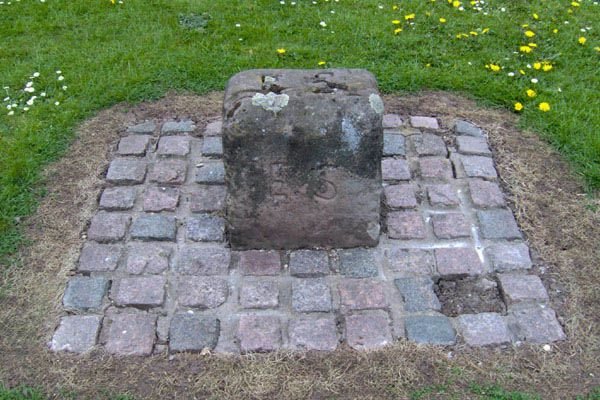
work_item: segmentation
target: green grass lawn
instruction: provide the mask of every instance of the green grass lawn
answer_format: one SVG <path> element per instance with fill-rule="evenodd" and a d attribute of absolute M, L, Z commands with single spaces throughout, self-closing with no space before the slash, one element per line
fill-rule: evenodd
<path fill-rule="evenodd" d="M 298 68 L 353 67 L 370 69 L 376 76 L 383 92 L 403 92 L 424 89 L 441 89 L 467 93 L 490 105 L 513 109 L 516 102 L 522 103 L 522 125 L 540 133 L 569 159 L 593 192 L 600 189 L 600 81 L 598 74 L 600 51 L 600 8 L 598 1 L 526 0 L 449 3 L 445 0 L 315 0 L 187 0 L 125 0 L 112 5 L 110 0 L 4 0 L 0 7 L 0 84 L 4 89 L 0 120 L 0 256 L 10 255 L 21 241 L 18 221 L 32 212 L 44 188 L 39 175 L 44 165 L 62 155 L 73 138 L 76 124 L 101 109 L 122 101 L 135 102 L 159 97 L 170 89 L 203 93 L 212 90 L 222 90 L 229 77 L 240 70 L 263 67 Z M 180 23 L 180 17 L 207 13 L 210 18 L 204 29 L 195 29 L 204 19 L 191 17 Z M 549 111 L 539 110 L 541 103 L 548 103 Z M 535 90 L 535 97 L 527 96 L 527 89 Z"/>

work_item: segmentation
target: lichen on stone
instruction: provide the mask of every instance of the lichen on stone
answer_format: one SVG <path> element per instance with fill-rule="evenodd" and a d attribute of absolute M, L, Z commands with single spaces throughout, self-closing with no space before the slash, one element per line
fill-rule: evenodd
<path fill-rule="evenodd" d="M 384 105 L 382 100 L 380 96 L 374 93 L 369 95 L 369 102 L 371 107 L 375 112 L 379 114 L 383 114 L 384 110 Z"/>
<path fill-rule="evenodd" d="M 268 111 L 272 111 L 275 113 L 277 113 L 287 106 L 290 97 L 286 94 L 277 94 L 270 92 L 265 95 L 261 93 L 256 93 L 252 98 L 252 105 L 260 107 Z"/>

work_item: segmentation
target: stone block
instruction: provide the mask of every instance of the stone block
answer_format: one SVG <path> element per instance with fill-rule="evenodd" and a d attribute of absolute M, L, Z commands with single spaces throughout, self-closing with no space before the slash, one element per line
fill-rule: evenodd
<path fill-rule="evenodd" d="M 383 282 L 366 279 L 345 279 L 340 281 L 338 286 L 342 311 L 346 312 L 356 310 L 383 309 L 388 307 L 388 302 L 386 298 Z"/>
<path fill-rule="evenodd" d="M 204 134 L 205 138 L 207 136 L 218 136 L 222 134 L 222 119 L 218 119 L 207 124 L 205 128 Z"/>
<path fill-rule="evenodd" d="M 177 185 L 185 182 L 187 169 L 187 162 L 182 160 L 165 159 L 156 161 L 151 170 L 150 175 L 150 181 L 160 184 L 173 184 Z"/>
<path fill-rule="evenodd" d="M 156 324 L 157 316 L 146 314 L 139 314 L 121 314 L 113 315 L 109 322 L 107 337 L 105 348 L 108 353 L 124 356 L 144 356 L 151 355 L 156 337 Z"/>
<path fill-rule="evenodd" d="M 145 121 L 145 122 L 134 125 L 127 128 L 127 132 L 131 133 L 140 134 L 151 134 L 155 131 L 156 127 L 155 123 L 151 121 Z"/>
<path fill-rule="evenodd" d="M 239 325 L 237 335 L 242 353 L 259 352 L 268 352 L 277 350 L 281 345 L 281 328 L 279 318 L 274 316 L 254 315 L 242 315 L 239 321 Z"/>
<path fill-rule="evenodd" d="M 131 217 L 126 214 L 102 212 L 98 212 L 92 219 L 88 232 L 88 239 L 89 239 L 99 242 L 113 242 L 122 240 L 125 236 Z"/>
<path fill-rule="evenodd" d="M 176 209 L 179 202 L 179 198 L 180 194 L 179 189 L 167 187 L 149 187 L 145 190 L 143 204 L 144 211 L 150 212 L 173 211 Z"/>
<path fill-rule="evenodd" d="M 82 272 L 112 271 L 116 269 L 121 255 L 122 249 L 119 245 L 114 245 L 98 244 L 93 242 L 87 242 L 83 246 L 79 260 L 78 270 Z"/>
<path fill-rule="evenodd" d="M 157 153 L 160 156 L 178 156 L 182 157 L 188 155 L 190 151 L 190 141 L 189 137 L 183 136 L 165 136 L 160 139 L 158 144 Z"/>
<path fill-rule="evenodd" d="M 458 120 L 455 124 L 454 131 L 459 135 L 464 135 L 476 137 L 484 137 L 484 132 L 480 128 L 473 124 L 462 120 Z"/>
<path fill-rule="evenodd" d="M 435 185 L 431 185 L 427 186 L 427 193 L 430 204 L 435 207 L 455 207 L 459 205 L 460 201 L 458 197 L 456 187 L 450 184 L 439 184 Z"/>
<path fill-rule="evenodd" d="M 378 275 L 380 261 L 376 250 L 360 248 L 348 249 L 338 251 L 340 263 L 340 273 L 346 276 L 355 278 L 374 277 Z"/>
<path fill-rule="evenodd" d="M 128 210 L 133 208 L 137 192 L 134 187 L 113 187 L 111 188 L 106 188 L 102 193 L 99 203 L 99 208 L 109 211 L 115 211 Z"/>
<path fill-rule="evenodd" d="M 74 276 L 69 280 L 63 299 L 63 304 L 66 309 L 81 310 L 96 310 L 101 308 L 103 299 L 107 289 L 109 281 L 106 277 L 94 276 L 95 277 L 79 276 Z"/>
<path fill-rule="evenodd" d="M 465 314 L 457 317 L 457 323 L 459 331 L 467 345 L 474 346 L 478 346 L 495 345 L 507 343 L 511 342 L 511 336 L 506 322 L 501 315 L 494 313 L 480 313 L 478 314 Z"/>
<path fill-rule="evenodd" d="M 224 240 L 225 223 L 222 217 L 205 214 L 189 217 L 186 222 L 186 236 L 188 240 L 207 242 L 220 242 Z"/>
<path fill-rule="evenodd" d="M 453 178 L 453 173 L 451 165 L 449 160 L 445 158 L 439 157 L 423 157 L 418 160 L 419 166 L 420 174 L 423 179 L 429 179 L 448 180 Z"/>
<path fill-rule="evenodd" d="M 169 241 L 175 241 L 177 225 L 175 217 L 171 216 L 149 214 L 139 216 L 133 223 L 131 229 L 131 236 L 133 239 L 146 240 Z"/>
<path fill-rule="evenodd" d="M 155 276 L 125 277 L 113 283 L 113 287 L 111 291 L 111 297 L 117 306 L 133 306 L 143 308 L 161 306 L 164 300 L 165 294 L 166 277 L 154 275 Z"/>
<path fill-rule="evenodd" d="M 179 253 L 179 257 L 174 268 L 175 272 L 186 275 L 228 275 L 231 256 L 230 250 L 223 247 L 193 247 L 188 245 L 182 248 Z"/>
<path fill-rule="evenodd" d="M 332 301 L 330 288 L 325 280 L 321 278 L 307 278 L 294 280 L 292 284 L 292 306 L 295 312 L 326 312 L 332 310 Z"/>
<path fill-rule="evenodd" d="M 226 194 L 227 194 L 226 187 L 221 185 L 199 185 L 200 186 L 190 194 L 190 209 L 193 213 L 212 212 L 220 211 L 224 209 Z"/>
<path fill-rule="evenodd" d="M 392 338 L 389 319 L 386 313 L 382 311 L 369 312 L 371 313 L 350 315 L 345 317 L 346 333 L 346 340 L 349 346 L 356 350 L 370 350 L 377 349 L 392 343 Z"/>
<path fill-rule="evenodd" d="M 507 209 L 494 209 L 492 210 L 477 211 L 477 216 L 480 224 L 482 236 L 487 239 L 520 239 L 522 236 L 515 219 L 511 211 Z"/>
<path fill-rule="evenodd" d="M 93 315 L 76 315 L 74 316 L 68 316 L 61 318 L 60 324 L 53 336 L 49 346 L 51 350 L 56 352 L 61 351 L 65 351 L 77 353 L 83 353 L 92 350 L 96 343 L 102 318 L 101 316 Z"/>
<path fill-rule="evenodd" d="M 151 136 L 147 135 L 132 135 L 121 138 L 118 145 L 117 154 L 124 156 L 145 156 Z"/>
<path fill-rule="evenodd" d="M 194 122 L 190 120 L 186 120 L 182 121 L 168 121 L 163 124 L 161 128 L 161 134 L 167 134 L 188 133 L 193 132 L 195 128 Z"/>
<path fill-rule="evenodd" d="M 467 155 L 462 155 L 459 159 L 462 166 L 467 177 L 472 178 L 497 179 L 497 173 L 495 168 L 494 163 L 492 158 L 483 156 Z"/>
<path fill-rule="evenodd" d="M 225 181 L 225 172 L 224 165 L 222 161 L 212 161 L 203 163 L 196 169 L 195 182 L 202 184 L 223 184 Z"/>
<path fill-rule="evenodd" d="M 527 275 L 512 273 L 497 274 L 504 300 L 508 306 L 518 303 L 527 302 L 545 302 L 549 300 L 548 294 L 540 278 L 535 275 Z"/>
<path fill-rule="evenodd" d="M 242 251 L 237 253 L 239 257 L 239 266 L 240 272 L 244 275 L 278 275 L 282 268 L 280 252 L 274 251 L 249 250 L 247 251 Z"/>
<path fill-rule="evenodd" d="M 538 305 L 530 308 L 526 308 L 513 311 L 508 315 L 509 326 L 511 330 L 516 336 L 520 340 L 532 343 L 549 343 L 551 342 L 565 340 L 566 336 L 556 317 L 555 311 L 550 308 L 544 307 Z"/>
<path fill-rule="evenodd" d="M 318 277 L 330 274 L 328 253 L 326 251 L 314 250 L 299 250 L 291 253 L 290 256 L 289 268 L 291 276 L 302 277 Z"/>
<path fill-rule="evenodd" d="M 471 179 L 469 182 L 469 192 L 474 205 L 479 208 L 485 208 L 504 207 L 506 204 L 503 194 L 498 184 L 478 179 Z"/>
<path fill-rule="evenodd" d="M 411 180 L 411 173 L 409 165 L 406 160 L 400 159 L 385 158 L 382 162 L 382 180 Z"/>
<path fill-rule="evenodd" d="M 449 319 L 445 316 L 431 315 L 406 316 L 405 323 L 407 338 L 412 341 L 423 344 L 452 345 L 456 343 L 456 333 Z"/>
<path fill-rule="evenodd" d="M 441 305 L 433 289 L 433 281 L 428 277 L 423 276 L 421 277 L 407 277 L 394 280 L 394 282 L 400 293 L 404 302 L 404 310 L 407 312 L 417 312 L 435 310 L 437 311 L 441 309 Z"/>
<path fill-rule="evenodd" d="M 202 145 L 202 154 L 205 156 L 215 156 L 219 157 L 223 155 L 223 151 L 222 136 L 212 136 L 210 137 L 204 137 Z"/>
<path fill-rule="evenodd" d="M 138 275 L 141 274 L 159 274 L 165 271 L 169 268 L 169 260 L 171 253 L 171 249 L 167 247 L 161 246 L 154 243 L 134 243 L 129 246 L 126 264 L 126 271 L 130 274 Z"/>
<path fill-rule="evenodd" d="M 326 247 L 374 246 L 378 244 L 381 184 L 381 159 L 383 143 L 382 123 L 383 103 L 377 92 L 376 80 L 367 70 L 255 70 L 239 73 L 230 80 L 225 93 L 223 131 L 224 159 L 226 168 L 228 230 L 232 247 L 240 249 L 264 248 L 287 249 Z"/>
<path fill-rule="evenodd" d="M 488 256 L 495 271 L 502 272 L 521 269 L 529 269 L 532 265 L 528 246 L 524 243 L 512 243 L 508 244 L 496 243 L 486 249 L 486 255 Z"/>
<path fill-rule="evenodd" d="M 386 133 L 383 136 L 383 156 L 406 156 L 406 151 L 405 138 L 402 134 Z"/>
<path fill-rule="evenodd" d="M 459 136 L 456 138 L 456 142 L 458 149 L 459 153 L 471 155 L 491 156 L 491 151 L 489 148 L 487 141 L 484 137 Z"/>
<path fill-rule="evenodd" d="M 199 352 L 205 349 L 211 350 L 215 348 L 218 341 L 220 330 L 220 321 L 216 318 L 187 313 L 174 314 L 169 329 L 169 348 L 171 352 Z"/>
<path fill-rule="evenodd" d="M 275 280 L 263 279 L 258 280 L 244 280 L 240 290 L 240 305 L 244 308 L 252 308 L 259 309 L 276 308 L 279 303 L 279 288 L 277 283 Z"/>
<path fill-rule="evenodd" d="M 382 120 L 382 127 L 385 129 L 396 128 L 400 128 L 398 127 L 402 126 L 403 122 L 401 118 L 398 114 L 384 114 Z"/>
<path fill-rule="evenodd" d="M 410 184 L 401 184 L 397 185 L 390 185 L 384 187 L 384 193 L 385 201 L 386 205 L 390 208 L 415 208 L 418 204 L 414 189 L 414 187 Z"/>
<path fill-rule="evenodd" d="M 337 330 L 335 321 L 332 316 L 318 317 L 308 316 L 295 318 L 290 321 L 288 332 L 291 346 L 295 349 L 300 350 L 332 351 L 336 349 L 338 345 Z"/>
<path fill-rule="evenodd" d="M 439 274 L 444 278 L 453 278 L 477 275 L 483 274 L 485 270 L 484 266 L 475 250 L 469 246 L 465 248 L 439 248 L 434 251 Z"/>
<path fill-rule="evenodd" d="M 426 236 L 426 228 L 421 213 L 416 211 L 400 211 L 396 212 L 389 212 L 387 216 L 387 225 L 389 237 L 393 239 L 402 239 L 406 240 L 411 239 L 424 239 Z"/>
<path fill-rule="evenodd" d="M 462 213 L 447 213 L 443 214 L 432 214 L 431 217 L 434 234 L 441 239 L 450 239 L 466 237 L 470 237 L 471 233 L 471 226 L 470 224 Z"/>
<path fill-rule="evenodd" d="M 216 308 L 223 304 L 227 300 L 229 293 L 229 289 L 227 280 L 215 277 L 185 276 L 178 279 L 177 288 L 177 299 L 180 306 L 189 307 L 194 307 L 204 309 L 211 309 Z"/>
<path fill-rule="evenodd" d="M 138 184 L 144 181 L 146 173 L 146 161 L 126 158 L 117 158 L 110 163 L 107 173 L 106 178 L 107 181 L 115 184 L 121 185 Z"/>
<path fill-rule="evenodd" d="M 417 128 L 421 128 L 426 129 L 435 130 L 439 129 L 439 126 L 437 118 L 422 116 L 410 116 L 410 123 L 412 127 Z"/>
<path fill-rule="evenodd" d="M 416 249 L 406 249 L 394 247 L 387 250 L 387 264 L 390 270 L 394 272 L 398 272 L 404 275 L 432 275 L 435 268 L 435 260 L 432 252 L 428 250 Z"/>
<path fill-rule="evenodd" d="M 444 140 L 440 137 L 436 135 L 427 133 L 420 135 L 414 135 L 410 137 L 413 146 L 416 152 L 420 156 L 437 156 L 446 157 L 448 153 Z"/>

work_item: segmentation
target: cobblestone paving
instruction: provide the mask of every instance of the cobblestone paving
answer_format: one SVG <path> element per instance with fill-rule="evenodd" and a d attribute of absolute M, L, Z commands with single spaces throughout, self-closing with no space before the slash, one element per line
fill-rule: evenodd
<path fill-rule="evenodd" d="M 98 211 L 90 223 L 74 276 L 68 282 L 63 300 L 65 312 L 49 345 L 53 350 L 81 353 L 99 346 L 117 355 L 148 355 L 153 353 L 209 350 L 232 353 L 264 352 L 285 349 L 330 351 L 344 345 L 356 349 L 375 349 L 403 338 L 420 343 L 447 345 L 464 343 L 475 346 L 498 345 L 521 342 L 545 343 L 565 339 L 541 280 L 531 272 L 530 252 L 501 191 L 484 131 L 465 121 L 457 121 L 452 132 L 442 130 L 434 117 L 388 115 L 384 117 L 384 157 L 382 165 L 384 188 L 382 223 L 385 231 L 377 248 L 365 249 L 274 251 L 232 251 L 226 242 L 223 212 L 226 193 L 219 122 L 217 118 L 201 130 L 191 121 L 142 122 L 129 128 L 120 141 L 106 175 L 106 186 L 100 197 Z M 466 277 L 473 279 L 474 293 L 479 286 L 496 293 L 504 312 L 477 311 L 447 317 L 438 296 L 437 283 L 461 280 Z"/>

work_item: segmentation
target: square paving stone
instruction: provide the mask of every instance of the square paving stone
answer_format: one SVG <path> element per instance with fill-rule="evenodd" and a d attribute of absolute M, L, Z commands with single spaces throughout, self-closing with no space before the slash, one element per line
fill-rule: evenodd
<path fill-rule="evenodd" d="M 400 293 L 404 302 L 404 310 L 408 312 L 416 312 L 432 310 L 436 310 L 437 311 L 441 309 L 441 305 L 433 289 L 433 281 L 428 277 L 407 277 L 394 280 L 394 282 Z"/>
<path fill-rule="evenodd" d="M 481 156 L 471 156 L 463 155 L 460 157 L 460 161 L 463 167 L 465 173 L 467 177 L 472 178 L 478 178 L 493 179 L 497 178 L 497 173 L 494 164 L 493 159 L 489 157 Z"/>
<path fill-rule="evenodd" d="M 180 160 L 166 159 L 157 161 L 152 167 L 150 174 L 150 181 L 161 184 L 181 184 L 185 182 L 187 169 L 187 162 Z"/>
<path fill-rule="evenodd" d="M 344 312 L 351 310 L 383 309 L 388 307 L 388 302 L 386 298 L 383 282 L 366 279 L 345 279 L 340 281 L 338 286 L 340 298 L 341 307 Z"/>
<path fill-rule="evenodd" d="M 69 280 L 63 299 L 63 304 L 66 309 L 86 310 L 93 309 L 99 309 L 102 305 L 102 301 L 107 290 L 109 281 L 106 277 L 102 277 L 96 276 L 92 277 L 82 276 L 74 276 Z"/>
<path fill-rule="evenodd" d="M 294 280 L 292 284 L 292 307 L 297 312 L 323 312 L 330 311 L 332 307 L 332 301 L 330 288 L 325 280 L 321 278 L 306 278 Z"/>
<path fill-rule="evenodd" d="M 550 308 L 539 306 L 535 306 L 525 309 L 521 309 L 511 312 L 508 317 L 510 330 L 521 340 L 532 343 L 548 343 L 567 339 L 563 330 L 557 319 L 555 312 Z"/>
<path fill-rule="evenodd" d="M 339 250 L 338 252 L 340 263 L 340 273 L 348 277 L 358 278 L 373 277 L 378 275 L 380 261 L 376 250 L 372 249 L 356 248 L 354 249 L 349 249 Z"/>
<path fill-rule="evenodd" d="M 163 304 L 165 293 L 166 278 L 162 276 L 155 276 L 126 277 L 116 281 L 113 285 L 111 292 L 111 297 L 116 305 L 120 306 L 153 307 L 159 306 Z"/>
<path fill-rule="evenodd" d="M 153 243 L 134 243 L 129 246 L 126 264 L 126 271 L 130 274 L 138 275 L 143 273 L 150 274 L 160 274 L 169 268 L 169 261 L 172 250 L 170 248 Z"/>
<path fill-rule="evenodd" d="M 142 215 L 137 218 L 132 225 L 131 232 L 131 236 L 133 239 L 146 240 L 169 241 L 175 241 L 177 226 L 175 217 L 172 216 L 158 215 L 149 214 L 151 215 Z"/>
<path fill-rule="evenodd" d="M 521 269 L 529 269 L 532 265 L 528 246 L 524 243 L 512 243 L 508 244 L 496 243 L 486 249 L 486 254 L 490 259 L 492 265 L 495 271 L 502 272 Z"/>
<path fill-rule="evenodd" d="M 166 187 L 149 187 L 145 190 L 143 204 L 144 211 L 150 212 L 173 211 L 176 209 L 179 202 L 179 196 L 180 194 L 179 189 Z"/>
<path fill-rule="evenodd" d="M 227 190 L 225 186 L 217 185 L 199 185 L 200 186 L 190 194 L 190 209 L 193 213 L 206 212 L 211 212 L 220 211 L 224 209 Z"/>
<path fill-rule="evenodd" d="M 211 162 L 206 162 L 197 167 L 196 171 L 195 180 L 196 183 L 207 184 L 224 184 L 225 180 L 225 174 L 224 165 L 222 161 L 215 161 Z"/>
<path fill-rule="evenodd" d="M 393 239 L 424 239 L 426 236 L 426 228 L 421 213 L 417 211 L 398 211 L 396 212 L 389 212 L 387 216 L 387 225 L 389 237 Z"/>
<path fill-rule="evenodd" d="M 116 269 L 121 255 L 122 249 L 119 245 L 114 245 L 98 244 L 93 242 L 87 242 L 83 246 L 79 260 L 78 270 L 82 272 L 112 271 Z"/>
<path fill-rule="evenodd" d="M 387 260 L 390 271 L 402 273 L 402 275 L 432 275 L 435 268 L 435 260 L 432 252 L 428 250 L 416 249 L 406 249 L 394 247 L 389 249 L 387 252 Z"/>
<path fill-rule="evenodd" d="M 161 138 L 158 143 L 157 154 L 160 156 L 186 156 L 190 151 L 190 138 L 183 136 L 167 136 Z"/>
<path fill-rule="evenodd" d="M 448 345 L 453 345 L 456 341 L 456 333 L 449 319 L 444 316 L 438 316 L 421 315 L 417 316 L 409 316 L 405 318 L 405 326 L 407 338 L 417 343 L 425 344 Z"/>
<path fill-rule="evenodd" d="M 277 350 L 281 345 L 281 330 L 279 318 L 274 316 L 256 315 L 242 315 L 239 321 L 239 325 L 237 335 L 240 345 L 241 353 L 260 352 L 268 352 Z"/>
<path fill-rule="evenodd" d="M 228 299 L 229 289 L 227 280 L 221 278 L 213 277 L 185 276 L 178 279 L 177 289 L 179 305 L 186 307 L 195 307 L 203 309 L 211 309 L 216 308 L 223 304 Z"/>
<path fill-rule="evenodd" d="M 505 273 L 503 274 L 498 274 L 498 278 L 503 296 L 504 300 L 508 305 L 512 305 L 516 303 L 527 302 L 544 302 L 549 300 L 547 292 L 541 280 L 538 276 L 512 273 Z"/>
<path fill-rule="evenodd" d="M 338 345 L 337 330 L 335 320 L 332 315 L 324 317 L 301 317 L 290 320 L 288 332 L 290 339 L 290 343 L 294 349 L 302 350 L 331 351 L 336 349 Z"/>
<path fill-rule="evenodd" d="M 460 120 L 455 123 L 454 131 L 459 135 L 464 135 L 476 137 L 484 137 L 484 132 L 480 128 L 473 124 L 466 121 Z"/>
<path fill-rule="evenodd" d="M 240 291 L 240 305 L 244 308 L 252 308 L 259 309 L 276 308 L 279 303 L 279 290 L 278 283 L 273 280 L 268 280 L 262 279 L 253 281 L 245 280 L 242 284 Z"/>
<path fill-rule="evenodd" d="M 425 179 L 433 179 L 448 180 L 453 178 L 453 173 L 451 165 L 449 160 L 445 158 L 439 157 L 423 157 L 419 159 L 419 169 L 421 177 Z"/>
<path fill-rule="evenodd" d="M 389 208 L 415 208 L 418 204 L 414 189 L 414 187 L 410 184 L 401 184 L 399 185 L 392 185 L 384 187 L 384 193 L 386 204 Z"/>
<path fill-rule="evenodd" d="M 161 129 L 161 133 L 166 134 L 185 133 L 189 133 L 194 131 L 195 127 L 194 122 L 190 120 L 186 120 L 182 121 L 168 121 L 163 124 Z"/>
<path fill-rule="evenodd" d="M 416 152 L 420 156 L 447 156 L 448 152 L 446 145 L 442 138 L 436 135 L 427 133 L 422 135 L 417 135 L 411 136 L 410 140 L 411 140 Z"/>
<path fill-rule="evenodd" d="M 403 123 L 402 119 L 401 118 L 398 114 L 384 114 L 382 120 L 382 125 L 384 129 L 395 128 L 396 128 L 400 127 Z"/>
<path fill-rule="evenodd" d="M 290 255 L 289 269 L 292 276 L 301 277 L 316 277 L 328 275 L 330 271 L 329 266 L 329 260 L 327 251 L 313 250 L 299 250 L 297 251 L 293 251 Z"/>
<path fill-rule="evenodd" d="M 218 341 L 220 330 L 220 321 L 216 318 L 187 313 L 174 314 L 169 329 L 169 349 L 173 352 L 199 352 L 205 349 L 214 349 Z"/>
<path fill-rule="evenodd" d="M 370 350 L 380 348 L 389 344 L 393 341 L 388 317 L 386 313 L 382 311 L 375 311 L 370 313 L 345 316 L 346 332 L 346 340 L 349 346 L 357 350 Z"/>
<path fill-rule="evenodd" d="M 155 131 L 156 127 L 155 123 L 151 121 L 147 121 L 142 123 L 141 123 L 131 126 L 127 128 L 127 132 L 138 134 L 151 134 Z"/>
<path fill-rule="evenodd" d="M 421 128 L 435 130 L 439 129 L 439 126 L 437 118 L 422 116 L 410 116 L 410 125 L 416 128 Z"/>
<path fill-rule="evenodd" d="M 206 156 L 222 156 L 223 152 L 222 137 L 220 136 L 212 136 L 210 137 L 204 137 L 202 145 L 202 154 Z"/>
<path fill-rule="evenodd" d="M 224 240 L 225 220 L 221 217 L 205 214 L 189 217 L 186 222 L 186 236 L 188 240 L 207 242 L 219 242 Z"/>
<path fill-rule="evenodd" d="M 112 161 L 109 166 L 106 177 L 106 180 L 111 183 L 122 185 L 138 184 L 144 181 L 146 173 L 146 161 L 126 158 L 117 158 Z"/>
<path fill-rule="evenodd" d="M 440 184 L 436 185 L 428 185 L 427 190 L 428 198 L 431 205 L 435 207 L 455 207 L 459 205 L 460 201 L 458 197 L 456 187 L 450 184 Z"/>
<path fill-rule="evenodd" d="M 132 187 L 114 187 L 110 188 L 106 188 L 102 193 L 99 203 L 99 208 L 109 211 L 116 211 L 127 210 L 133 208 L 137 192 L 136 188 Z"/>
<path fill-rule="evenodd" d="M 454 278 L 477 275 L 483 274 L 485 270 L 484 266 L 474 248 L 468 247 L 463 248 L 439 248 L 434 250 L 438 271 L 442 278 Z"/>
<path fill-rule="evenodd" d="M 459 153 L 473 155 L 478 155 L 491 156 L 491 152 L 488 145 L 487 140 L 483 137 L 459 136 L 456 139 L 456 141 Z"/>
<path fill-rule="evenodd" d="M 88 239 L 89 239 L 99 242 L 113 242 L 122 240 L 125 236 L 129 224 L 131 219 L 130 215 L 117 213 L 99 212 L 92 218 L 88 233 Z"/>
<path fill-rule="evenodd" d="M 501 315 L 494 313 L 480 313 L 478 314 L 465 314 L 457 317 L 458 328 L 466 344 L 472 346 L 481 346 L 502 344 L 511 342 L 511 336 L 506 322 Z"/>
<path fill-rule="evenodd" d="M 118 145 L 117 154 L 125 156 L 129 155 L 136 156 L 144 156 L 146 152 L 151 136 L 147 135 L 141 135 L 137 134 L 121 138 Z"/>
<path fill-rule="evenodd" d="M 226 275 L 228 274 L 231 257 L 231 253 L 229 249 L 222 247 L 193 247 L 188 245 L 182 248 L 179 253 L 179 258 L 174 267 L 176 273 L 188 275 Z"/>
<path fill-rule="evenodd" d="M 434 234 L 441 239 L 450 239 L 466 237 L 470 237 L 471 233 L 471 226 L 470 224 L 462 213 L 447 213 L 443 214 L 435 214 L 431 215 Z"/>
<path fill-rule="evenodd" d="M 474 205 L 479 208 L 485 208 L 504 207 L 506 204 L 503 194 L 498 184 L 478 179 L 470 179 L 468 184 L 469 186 L 469 192 Z"/>
<path fill-rule="evenodd" d="M 204 136 L 218 136 L 222 134 L 222 120 L 218 119 L 207 124 L 204 131 Z"/>
<path fill-rule="evenodd" d="M 384 158 L 382 161 L 382 180 L 411 180 L 411 174 L 409 165 L 407 161 L 402 159 Z"/>
<path fill-rule="evenodd" d="M 126 356 L 146 356 L 152 354 L 154 344 L 156 336 L 156 316 L 147 314 L 118 314 L 111 317 L 108 332 L 108 337 L 105 348 L 108 353 Z"/>
<path fill-rule="evenodd" d="M 402 134 L 384 133 L 383 138 L 384 143 L 383 146 L 383 156 L 403 156 L 406 154 L 405 147 L 405 138 Z"/>
<path fill-rule="evenodd" d="M 81 353 L 89 351 L 95 346 L 99 330 L 102 317 L 97 315 L 77 315 L 75 316 L 68 316 L 61 318 L 60 325 L 54 334 L 50 344 L 50 349 L 56 352 L 61 351 L 65 351 L 77 353 Z"/>
<path fill-rule="evenodd" d="M 492 210 L 477 211 L 477 215 L 480 225 L 483 237 L 487 239 L 520 239 L 522 236 L 515 219 L 511 211 L 506 209 L 496 209 Z"/>
<path fill-rule="evenodd" d="M 239 255 L 239 268 L 242 275 L 278 275 L 282 267 L 280 254 L 276 251 L 252 250 L 242 251 L 236 253 Z"/>

